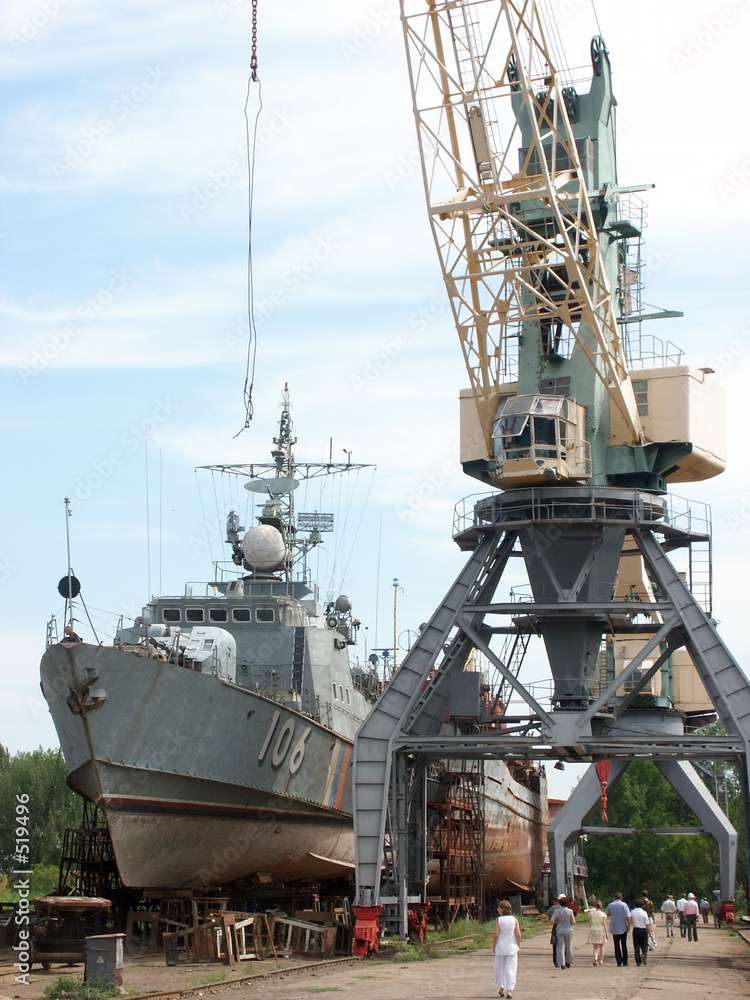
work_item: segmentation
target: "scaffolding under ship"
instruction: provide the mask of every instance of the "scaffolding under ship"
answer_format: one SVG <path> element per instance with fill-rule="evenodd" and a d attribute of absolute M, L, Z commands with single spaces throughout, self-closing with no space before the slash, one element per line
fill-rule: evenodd
<path fill-rule="evenodd" d="M 200 595 L 189 585 L 182 596 L 153 597 L 132 625 L 118 628 L 111 646 L 81 640 L 72 630 L 73 612 L 69 603 L 61 642 L 53 620 L 41 666 L 41 683 L 65 758 L 69 785 L 104 814 L 122 883 L 136 888 L 193 889 L 219 886 L 256 876 L 278 883 L 354 878 L 351 760 L 354 735 L 377 697 L 380 684 L 376 671 L 349 661 L 359 624 L 345 595 L 322 605 L 305 556 L 332 527 L 332 515 L 295 513 L 294 490 L 305 479 L 363 468 L 349 463 L 296 463 L 287 392 L 270 463 L 206 468 L 248 479 L 244 487 L 262 500 L 256 524 L 245 533 L 235 512 L 228 514 L 227 539 L 232 548 L 234 576 L 219 572 Z M 435 784 L 438 800 L 431 820 L 435 846 L 435 892 L 442 897 L 452 885 L 446 907 L 479 905 L 482 878 L 488 891 L 532 887 L 541 875 L 548 819 L 544 774 L 514 773 L 504 762 L 496 762 L 475 795 L 476 777 L 452 776 Z M 70 574 L 60 582 L 64 596 L 77 596 L 77 581 Z M 485 859 L 475 853 L 477 828 Z M 464 804 L 455 812 L 456 787 Z M 464 849 L 466 836 L 472 836 L 472 853 Z"/>

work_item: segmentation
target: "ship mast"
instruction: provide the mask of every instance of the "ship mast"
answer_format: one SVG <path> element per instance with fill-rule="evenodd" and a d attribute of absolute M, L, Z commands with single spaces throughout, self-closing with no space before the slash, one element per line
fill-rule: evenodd
<path fill-rule="evenodd" d="M 277 433 L 273 440 L 272 461 L 267 463 L 201 465 L 200 469 L 245 479 L 244 488 L 250 492 L 267 497 L 257 521 L 276 529 L 282 537 L 286 550 L 283 568 L 288 581 L 291 581 L 294 567 L 301 560 L 303 564 L 303 579 L 307 578 L 306 555 L 309 550 L 322 542 L 321 534 L 333 530 L 334 514 L 316 512 L 304 513 L 295 511 L 294 493 L 301 483 L 307 480 L 357 471 L 375 466 L 350 461 L 351 452 L 347 452 L 348 462 L 296 462 L 294 447 L 298 439 L 294 436 L 289 387 L 286 383 L 282 392 L 281 411 Z M 239 515 L 232 511 L 227 520 L 227 542 L 232 546 L 234 563 L 249 569 L 241 543 Z"/>

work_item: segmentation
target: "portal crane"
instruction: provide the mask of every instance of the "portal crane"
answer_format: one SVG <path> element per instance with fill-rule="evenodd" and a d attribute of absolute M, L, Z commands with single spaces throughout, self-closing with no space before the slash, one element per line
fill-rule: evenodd
<path fill-rule="evenodd" d="M 666 551 L 708 540 L 689 519 L 682 524 L 665 496 L 668 484 L 710 478 L 724 469 L 722 392 L 705 372 L 663 362 L 629 373 L 643 341 L 637 257 L 642 225 L 629 209 L 633 195 L 648 186 L 622 187 L 617 180 L 614 101 L 609 53 L 600 35 L 591 40 L 591 75 L 587 92 L 552 58 L 549 5 L 535 0 L 402 0 L 401 9 L 429 217 L 470 383 L 461 394 L 461 460 L 466 473 L 501 490 L 477 501 L 454 524 L 454 539 L 470 558 L 359 730 L 355 743 L 353 792 L 357 889 L 355 951 L 378 946 L 374 926 L 385 904 L 387 923 L 405 937 L 410 915 L 425 902 L 424 780 L 428 761 L 443 758 L 612 761 L 612 784 L 634 758 L 652 759 L 720 846 L 723 896 L 733 898 L 737 835 L 704 788 L 688 760 L 721 756 L 739 763 L 746 809 L 750 807 L 750 685 L 717 633 L 713 620 L 669 561 Z M 450 729 L 450 693 L 477 648 L 524 703 L 525 712 L 491 721 L 476 710 L 476 726 Z M 513 632 L 543 637 L 554 683 L 550 710 L 545 709 L 489 645 L 494 634 Z M 549 833 L 553 888 L 568 889 L 567 855 L 598 802 L 601 788 L 591 768 Z M 728 735 L 722 739 L 691 736 L 690 717 L 670 688 L 672 662 L 682 650 L 703 684 L 703 700 L 721 719 Z M 495 592 L 512 553 L 522 555 L 534 596 L 522 605 L 497 601 Z M 497 616 L 511 619 L 506 627 L 490 624 Z"/>

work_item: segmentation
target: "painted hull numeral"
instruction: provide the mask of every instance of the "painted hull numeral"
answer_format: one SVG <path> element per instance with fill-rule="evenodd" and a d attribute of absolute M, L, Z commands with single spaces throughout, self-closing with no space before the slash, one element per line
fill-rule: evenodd
<path fill-rule="evenodd" d="M 273 715 L 269 729 L 258 757 L 258 763 L 262 765 L 269 746 L 280 717 L 280 711 L 276 710 Z"/>
<path fill-rule="evenodd" d="M 272 744 L 271 763 L 274 768 L 280 767 L 287 758 L 294 738 L 295 724 L 293 719 L 287 719 L 277 733 L 281 713 L 277 709 L 273 715 L 264 741 L 258 757 L 258 763 L 262 765 Z M 294 775 L 299 771 L 304 759 L 307 741 L 311 732 L 311 727 L 307 726 L 304 730 L 294 746 L 288 763 L 290 774 Z"/>

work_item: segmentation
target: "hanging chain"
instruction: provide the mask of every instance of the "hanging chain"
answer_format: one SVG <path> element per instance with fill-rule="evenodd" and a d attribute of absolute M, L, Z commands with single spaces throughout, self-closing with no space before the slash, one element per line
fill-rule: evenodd
<path fill-rule="evenodd" d="M 250 64 L 251 70 L 251 77 L 254 83 L 258 81 L 257 72 L 258 65 L 257 58 L 257 0 L 252 0 L 252 51 Z"/>

